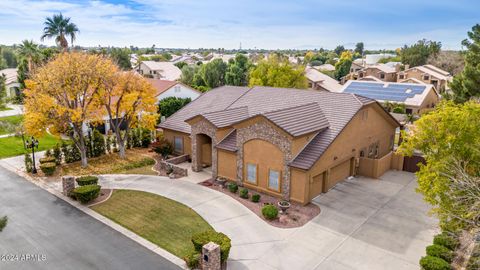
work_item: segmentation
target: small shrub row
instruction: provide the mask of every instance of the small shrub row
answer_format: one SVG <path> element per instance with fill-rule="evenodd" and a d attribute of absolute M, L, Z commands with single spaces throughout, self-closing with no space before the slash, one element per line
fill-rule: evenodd
<path fill-rule="evenodd" d="M 269 220 L 273 220 L 273 219 L 277 218 L 278 214 L 278 208 L 271 204 L 266 204 L 268 205 L 263 206 L 262 210 L 262 214 L 265 218 Z"/>
<path fill-rule="evenodd" d="M 92 185 L 97 185 L 98 183 L 98 177 L 94 176 L 84 176 L 76 178 L 76 181 L 79 186 Z"/>
<path fill-rule="evenodd" d="M 256 203 L 260 201 L 260 196 L 261 198 L 260 194 L 253 194 L 251 198 L 251 201 Z"/>
<path fill-rule="evenodd" d="M 458 244 L 458 240 L 453 236 L 443 232 L 443 233 L 436 235 L 433 240 L 433 245 L 426 247 L 426 252 L 427 256 L 422 257 L 420 260 L 420 264 L 423 270 L 448 270 L 452 269 L 450 264 L 453 260 L 454 256 L 454 251 Z"/>
<path fill-rule="evenodd" d="M 458 240 L 454 237 L 450 235 L 445 232 L 442 233 L 435 236 L 433 242 L 434 244 L 443 246 L 451 250 L 455 250 L 458 244 Z"/>
<path fill-rule="evenodd" d="M 47 163 L 42 163 L 40 164 L 40 168 L 42 171 L 46 176 L 50 176 L 53 175 L 56 169 L 56 163 L 54 162 L 49 162 Z"/>
<path fill-rule="evenodd" d="M 74 189 L 73 191 L 73 195 L 76 199 L 82 203 L 87 203 L 95 199 L 99 196 L 101 187 L 100 185 L 84 185 L 86 186 L 81 186 Z"/>
<path fill-rule="evenodd" d="M 248 189 L 244 188 L 242 188 L 241 190 L 240 188 L 239 196 L 242 198 L 247 199 L 249 198 Z"/>
<path fill-rule="evenodd" d="M 231 182 L 227 184 L 227 188 L 228 188 L 230 192 L 235 193 L 238 191 L 238 185 L 235 183 Z"/>

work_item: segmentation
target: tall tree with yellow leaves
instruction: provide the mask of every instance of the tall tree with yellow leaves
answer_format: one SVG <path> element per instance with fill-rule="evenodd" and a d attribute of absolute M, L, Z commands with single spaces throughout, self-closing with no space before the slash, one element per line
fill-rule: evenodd
<path fill-rule="evenodd" d="M 156 112 L 157 108 L 155 95 L 156 91 L 150 83 L 141 76 L 131 71 L 127 72 L 121 72 L 117 73 L 115 83 L 111 87 L 107 87 L 100 89 L 95 94 L 95 99 L 94 103 L 96 108 L 101 108 L 106 113 L 98 115 L 108 114 L 110 125 L 115 133 L 116 138 L 119 148 L 119 154 L 121 158 L 125 158 L 125 147 L 129 134 L 129 130 L 133 127 L 140 127 L 154 130 L 158 115 Z M 120 129 L 124 126 L 124 130 Z"/>
<path fill-rule="evenodd" d="M 25 117 L 24 124 L 26 131 L 30 134 L 38 136 L 45 131 L 67 134 L 81 153 L 81 162 L 83 167 L 87 166 L 87 160 L 85 139 L 83 135 L 83 128 L 86 123 L 98 117 L 98 110 L 95 106 L 94 102 L 98 92 L 115 85 L 118 68 L 111 60 L 103 56 L 74 52 L 59 54 L 56 58 L 37 70 L 30 80 L 26 81 Z"/>

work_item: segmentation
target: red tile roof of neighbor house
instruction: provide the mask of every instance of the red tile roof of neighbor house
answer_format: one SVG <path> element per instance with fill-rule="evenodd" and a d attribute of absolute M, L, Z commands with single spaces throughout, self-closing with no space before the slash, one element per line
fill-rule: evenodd
<path fill-rule="evenodd" d="M 147 79 L 153 86 L 156 90 L 156 96 L 158 96 L 172 87 L 178 83 L 177 81 L 163 80 L 157 79 L 153 79 L 147 78 Z"/>
<path fill-rule="evenodd" d="M 309 133 L 315 133 L 314 137 L 289 165 L 304 169 L 309 169 L 328 147 L 353 117 L 364 105 L 377 102 L 375 100 L 352 94 L 321 91 L 266 87 L 255 87 L 251 88 L 243 87 L 223 86 L 205 93 L 163 122 L 159 127 L 189 133 L 191 132 L 190 127 L 185 121 L 197 116 L 203 116 L 214 125 L 218 127 L 228 126 L 243 120 L 260 115 L 268 119 L 294 137 Z M 236 132 L 232 132 L 215 147 L 232 151 L 236 151 Z"/>

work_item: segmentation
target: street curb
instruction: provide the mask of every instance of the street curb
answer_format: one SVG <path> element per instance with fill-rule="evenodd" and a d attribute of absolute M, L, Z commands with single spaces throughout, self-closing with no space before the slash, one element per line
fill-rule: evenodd
<path fill-rule="evenodd" d="M 30 182 L 38 186 L 59 198 L 66 202 L 75 207 L 86 214 L 108 226 L 151 251 L 161 256 L 176 265 L 183 269 L 189 269 L 186 264 L 184 260 L 176 256 L 153 243 L 147 240 L 122 226 L 107 218 L 101 215 L 89 208 L 70 198 L 65 196 L 60 192 L 52 188 L 47 186 L 42 180 L 35 178 L 29 175 L 22 171 L 18 170 L 11 166 L 7 164 L 0 164 L 0 166 L 24 178 Z"/>

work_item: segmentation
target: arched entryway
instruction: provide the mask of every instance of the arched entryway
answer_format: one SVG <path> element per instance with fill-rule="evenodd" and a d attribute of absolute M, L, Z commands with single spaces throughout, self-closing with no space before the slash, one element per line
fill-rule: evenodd
<path fill-rule="evenodd" d="M 212 154 L 213 150 L 212 147 L 212 138 L 209 136 L 205 134 L 196 134 L 196 145 L 197 149 L 196 154 L 198 164 L 197 168 L 201 169 L 209 167 L 213 166 L 212 165 Z"/>

